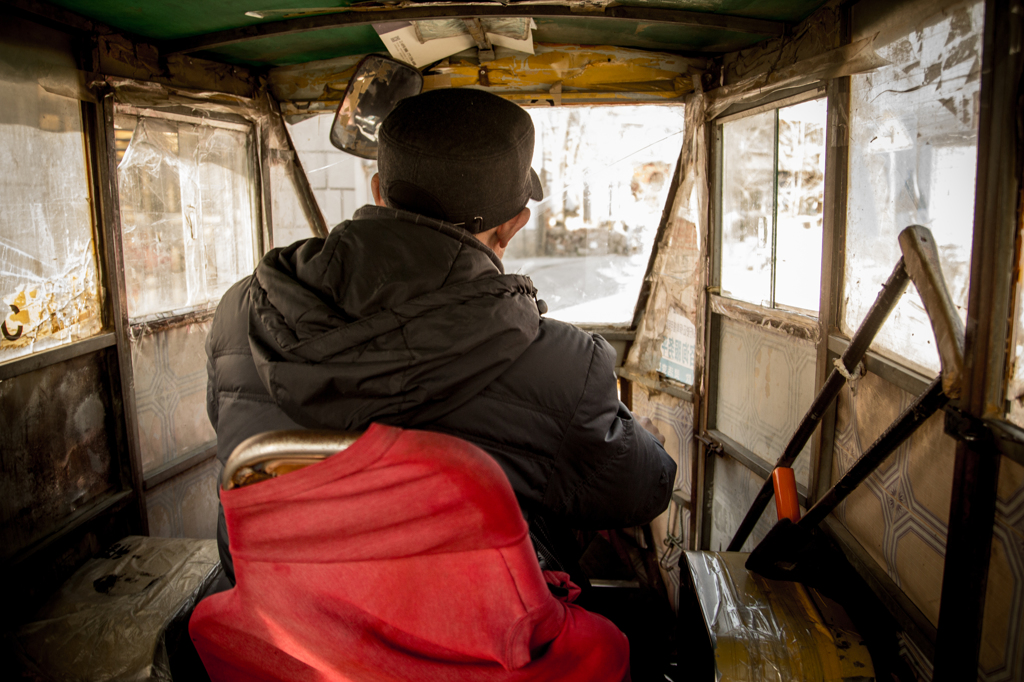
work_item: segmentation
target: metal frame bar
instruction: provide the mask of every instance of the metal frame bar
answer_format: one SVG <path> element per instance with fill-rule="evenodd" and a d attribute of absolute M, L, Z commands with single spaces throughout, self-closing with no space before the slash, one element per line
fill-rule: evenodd
<path fill-rule="evenodd" d="M 93 150 L 96 179 L 99 189 L 97 201 L 102 222 L 105 257 L 108 276 L 107 288 L 117 342 L 118 367 L 128 452 L 129 474 L 139 512 L 142 534 L 148 534 L 148 515 L 144 495 L 144 486 L 139 429 L 134 391 L 134 380 L 130 344 L 131 330 L 128 318 L 126 287 L 117 180 L 117 154 L 113 138 L 115 107 L 113 93 L 106 93 L 102 97 L 94 123 L 95 145 Z"/>
<path fill-rule="evenodd" d="M 205 444 L 170 461 L 156 468 L 144 476 L 144 487 L 147 492 L 181 473 L 200 465 L 217 456 L 216 440 L 211 443 Z"/>
<path fill-rule="evenodd" d="M 668 380 L 653 380 L 646 376 L 627 370 L 619 366 L 616 370 L 616 375 L 626 381 L 644 386 L 645 388 L 672 396 L 684 401 L 694 403 L 694 395 L 691 391 L 686 389 L 683 384 L 675 385 Z"/>
<path fill-rule="evenodd" d="M 827 516 L 883 462 L 930 417 L 950 400 L 942 391 L 942 380 L 941 376 L 933 380 L 925 392 L 919 395 L 885 430 L 868 448 L 835 485 L 830 488 L 812 508 L 798 521 L 797 526 L 804 528 L 810 528 L 817 525 Z"/>
<path fill-rule="evenodd" d="M 863 357 L 875 335 L 901 297 L 909 282 L 909 277 L 901 257 L 840 360 L 847 373 L 853 370 Z M 775 466 L 788 468 L 796 458 L 845 384 L 846 379 L 837 366 L 830 374 L 807 411 Z M 774 493 L 770 477 L 765 483 L 737 530 L 729 546 L 729 551 L 738 551 L 757 522 Z"/>
<path fill-rule="evenodd" d="M 259 262 L 259 257 L 274 247 L 273 210 L 273 190 L 271 180 L 272 158 L 270 125 L 260 124 L 257 128 L 257 157 L 258 175 L 261 177 L 259 199 L 261 207 L 261 253 L 257 255 L 256 262 Z"/>
<path fill-rule="evenodd" d="M 203 323 L 212 320 L 216 310 L 215 306 L 206 305 L 181 313 L 163 316 L 149 316 L 135 320 L 130 323 L 130 329 L 133 339 L 143 334 L 152 334 L 191 324 Z"/>
<path fill-rule="evenodd" d="M 982 65 L 975 210 L 964 376 L 960 407 L 976 419 L 1003 414 L 1006 373 L 1006 355 L 1011 326 L 1016 249 L 1020 215 L 1022 178 L 1019 125 L 1021 81 L 1024 70 L 1024 57 L 1020 49 L 1024 25 L 1022 0 L 987 0 L 986 5 Z M 983 442 L 960 440 L 957 446 L 935 654 L 935 681 L 973 679 L 977 676 L 990 556 L 991 552 L 1000 456 Z"/>
<path fill-rule="evenodd" d="M 828 84 L 811 84 L 792 95 L 788 89 L 778 93 L 773 93 L 754 101 L 730 106 L 725 113 L 714 119 L 714 124 L 719 125 L 731 122 L 762 113 L 779 109 L 828 96 Z"/>
<path fill-rule="evenodd" d="M 886 357 L 875 351 L 868 350 L 862 360 L 865 370 L 896 386 L 907 393 L 913 395 L 917 395 L 923 392 L 929 384 L 931 379 L 908 368 Z M 849 340 L 834 334 L 828 338 L 828 358 L 827 367 L 831 367 L 833 360 L 841 356 L 849 346 Z"/>
<path fill-rule="evenodd" d="M 339 27 L 389 22 L 444 18 L 472 18 L 496 16 L 505 17 L 560 18 L 631 21 L 715 28 L 768 37 L 783 36 L 789 28 L 785 22 L 756 19 L 702 12 L 626 6 L 610 6 L 582 12 L 566 4 L 545 4 L 523 3 L 496 6 L 477 4 L 436 4 L 396 9 L 377 9 L 362 11 L 341 11 L 337 13 L 295 18 L 242 27 L 157 43 L 162 56 L 181 54 L 213 49 L 250 40 Z"/>
<path fill-rule="evenodd" d="M 695 415 L 695 435 L 699 444 L 697 455 L 699 473 L 698 484 L 694 489 L 700 491 L 699 505 L 695 499 L 694 525 L 700 529 L 694 545 L 703 550 L 709 550 L 713 525 L 713 506 L 716 457 L 721 451 L 721 445 L 711 444 L 703 434 L 717 425 L 717 402 L 721 324 L 721 316 L 713 312 L 713 299 L 720 290 L 721 269 L 718 256 L 721 251 L 722 152 L 723 148 L 722 126 L 712 122 L 705 122 L 708 133 L 708 151 L 710 163 L 708 221 L 711 233 L 708 237 L 709 253 L 706 262 L 709 270 L 707 279 L 708 285 L 703 293 L 705 304 L 704 338 L 705 360 L 703 367 L 705 392 L 699 415 Z"/>
<path fill-rule="evenodd" d="M 709 429 L 707 435 L 719 445 L 722 452 L 741 463 L 748 469 L 762 479 L 767 480 L 771 479 L 772 466 L 740 443 L 717 429 Z M 797 490 L 798 500 L 805 508 L 808 506 L 807 489 L 803 484 L 797 483 Z"/>
<path fill-rule="evenodd" d="M 838 327 L 843 286 L 848 188 L 849 144 L 850 77 L 831 79 L 826 88 L 828 126 L 826 130 L 826 153 L 820 294 L 818 310 L 819 338 L 826 342 L 818 342 L 815 381 L 817 387 L 823 386 L 832 368 L 830 355 L 831 331 Z M 809 494 L 814 501 L 829 488 L 831 482 L 836 414 L 836 404 L 827 410 L 817 431 L 812 437 L 812 454 Z M 841 21 L 842 43 L 848 45 L 850 38 L 849 6 L 846 6 Z"/>
<path fill-rule="evenodd" d="M 90 354 L 111 346 L 116 345 L 116 335 L 112 332 L 105 332 L 86 339 L 10 360 L 0 364 L 0 381 L 6 380 L 81 356 Z"/>
<path fill-rule="evenodd" d="M 818 321 L 811 317 L 784 309 L 770 309 L 738 299 L 734 299 L 712 293 L 709 298 L 710 308 L 713 313 L 742 324 L 753 325 L 787 335 L 793 338 L 817 344 L 820 338 Z"/>
<path fill-rule="evenodd" d="M 208 118 L 158 109 L 140 107 L 124 104 L 117 104 L 115 113 L 120 114 L 151 118 L 155 118 L 195 125 L 226 129 L 250 134 L 252 126 L 249 122 L 244 123 L 229 121 L 212 117 Z"/>

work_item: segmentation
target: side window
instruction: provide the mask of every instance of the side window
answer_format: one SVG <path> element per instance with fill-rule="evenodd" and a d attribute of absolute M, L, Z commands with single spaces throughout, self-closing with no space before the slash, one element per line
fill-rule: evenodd
<path fill-rule="evenodd" d="M 115 118 L 115 139 L 119 153 L 118 178 L 136 407 L 144 474 L 148 478 L 210 447 L 216 436 L 206 416 L 206 361 L 204 343 L 217 302 L 231 285 L 254 269 L 258 247 L 259 223 L 253 131 L 249 125 L 120 107 Z M 159 495 L 150 500 L 151 530 L 156 536 L 182 533 L 157 504 Z M 210 529 L 190 529 L 192 535 L 209 536 Z"/>
<path fill-rule="evenodd" d="M 20 58 L 5 63 L 0 73 L 0 98 L 6 103 L 0 109 L 0 185 L 5 209 L 0 214 L 0 362 L 92 336 L 102 331 L 101 289 L 98 280 L 88 172 L 80 102 L 48 92 L 38 85 L 40 63 L 61 77 L 72 69 L 56 67 L 59 56 L 44 53 L 41 61 L 36 48 L 32 59 Z M 55 64 L 45 63 L 51 56 Z"/>
<path fill-rule="evenodd" d="M 721 235 L 721 288 L 723 295 L 766 307 L 794 310 L 813 315 L 817 314 L 821 266 L 824 183 L 826 106 L 824 98 L 757 114 L 722 124 Z"/>
<path fill-rule="evenodd" d="M 936 240 L 943 272 L 952 297 L 965 318 L 972 240 L 984 2 L 963 3 L 942 13 L 939 20 L 918 31 L 911 31 L 877 50 L 890 63 L 870 73 L 852 76 L 846 255 L 841 328 L 848 336 L 856 330 L 900 255 L 896 235 L 910 223 L 928 226 Z M 916 289 L 911 286 L 875 339 L 875 349 L 935 373 L 940 368 L 932 331 Z"/>
<path fill-rule="evenodd" d="M 301 121 L 288 124 L 288 130 L 317 203 L 329 230 L 345 220 L 351 219 L 357 209 L 373 202 L 369 181 L 376 172 L 376 161 L 362 159 L 337 149 L 329 142 L 329 132 L 334 117 L 327 115 L 316 115 Z M 284 235 L 281 239 L 275 238 L 275 246 L 284 246 L 291 242 Z M 298 231 L 294 238 L 308 238 L 310 234 Z"/>
<path fill-rule="evenodd" d="M 716 458 L 710 545 L 713 550 L 727 546 L 740 520 L 730 501 L 748 499 L 762 484 L 814 397 L 818 315 L 822 250 L 826 120 L 826 100 L 814 99 L 725 120 L 716 126 L 718 169 L 715 211 L 718 221 L 716 262 L 720 292 L 711 294 L 708 405 L 708 431 L 728 456 Z M 793 464 L 799 489 L 804 493 L 810 483 L 810 448 L 808 444 Z M 771 528 L 775 512 L 767 510 L 744 547 L 750 549 Z"/>

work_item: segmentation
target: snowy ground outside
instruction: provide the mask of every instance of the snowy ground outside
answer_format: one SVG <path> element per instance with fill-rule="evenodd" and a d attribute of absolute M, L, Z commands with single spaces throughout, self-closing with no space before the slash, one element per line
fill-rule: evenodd
<path fill-rule="evenodd" d="M 609 254 L 583 257 L 504 259 L 505 272 L 524 274 L 531 278 L 538 290 L 538 296 L 549 305 L 548 317 L 575 323 L 610 324 L 623 324 L 631 321 L 648 261 L 648 255 L 640 254 L 629 256 Z"/>

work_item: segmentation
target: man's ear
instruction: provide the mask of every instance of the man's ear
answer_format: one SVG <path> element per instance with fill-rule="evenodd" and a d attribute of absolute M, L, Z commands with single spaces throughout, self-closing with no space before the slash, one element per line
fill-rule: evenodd
<path fill-rule="evenodd" d="M 379 173 L 375 173 L 371 180 L 371 191 L 376 205 L 382 207 L 386 207 L 386 204 L 381 195 L 380 190 L 380 182 Z"/>
<path fill-rule="evenodd" d="M 497 226 L 495 235 L 502 249 L 506 248 L 511 240 L 515 235 L 530 219 L 531 213 L 530 208 L 525 208 L 513 218 L 498 226 Z"/>

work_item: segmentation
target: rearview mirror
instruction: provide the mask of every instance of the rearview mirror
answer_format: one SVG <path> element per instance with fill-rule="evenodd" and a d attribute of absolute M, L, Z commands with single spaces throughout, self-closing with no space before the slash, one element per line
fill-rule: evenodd
<path fill-rule="evenodd" d="M 347 86 L 344 97 L 338 108 L 330 133 L 330 141 L 337 148 L 362 158 L 376 159 L 378 151 L 378 130 L 384 119 L 402 99 L 419 94 L 423 85 L 423 78 L 419 71 L 408 65 L 383 55 L 367 55 L 357 66 Z"/>

